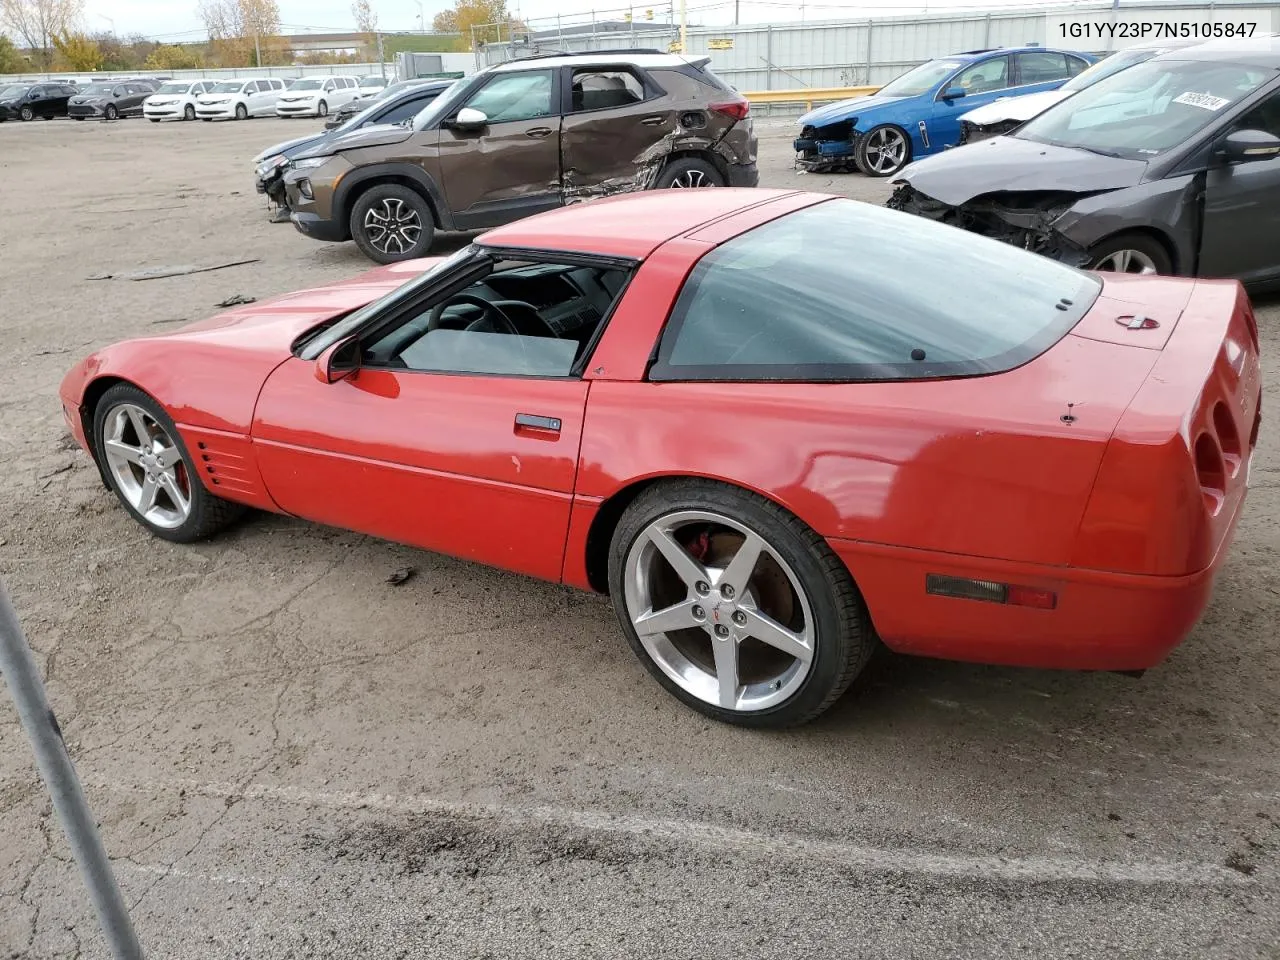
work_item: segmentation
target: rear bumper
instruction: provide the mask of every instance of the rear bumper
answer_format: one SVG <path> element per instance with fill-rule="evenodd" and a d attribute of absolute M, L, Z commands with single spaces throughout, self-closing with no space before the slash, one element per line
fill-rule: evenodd
<path fill-rule="evenodd" d="M 1193 574 L 1176 577 L 1134 575 L 1001 561 L 839 540 L 828 541 L 848 567 L 866 601 L 878 635 L 890 649 L 900 653 L 969 662 L 1048 669 L 1131 671 L 1155 667 L 1190 634 L 1211 599 L 1214 581 L 1231 539 L 1229 535 L 1211 565 Z M 925 594 L 925 577 L 930 574 L 996 581 L 1052 590 L 1057 594 L 1057 607 L 1047 610 Z"/>

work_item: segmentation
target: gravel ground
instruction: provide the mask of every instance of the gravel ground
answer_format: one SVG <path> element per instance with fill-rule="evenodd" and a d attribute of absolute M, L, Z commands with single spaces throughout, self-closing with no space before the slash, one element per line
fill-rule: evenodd
<path fill-rule="evenodd" d="M 89 462 L 65 440 L 54 391 L 66 367 L 94 346 L 211 314 L 217 302 L 237 292 L 260 298 L 349 276 L 369 266 L 351 245 L 319 245 L 267 220 L 247 160 L 265 144 L 303 133 L 311 123 L 261 120 L 235 124 L 41 123 L 0 126 L 0 332 L 8 360 L 0 377 L 0 568 L 48 676 L 51 695 L 150 956 L 179 958 L 608 957 L 1280 957 L 1280 766 L 1276 624 L 1280 616 L 1280 429 L 1266 419 L 1250 502 L 1211 609 L 1191 639 L 1145 679 L 990 668 L 881 656 L 828 716 L 799 732 L 756 734 L 707 723 L 666 696 L 626 651 L 604 600 L 358 536 L 274 517 L 258 517 L 211 543 L 181 548 L 146 536 L 100 485 Z M 0 699 L 0 957 L 103 957 L 105 951 L 7 698 Z M 887 186 L 855 176 L 796 176 L 782 122 L 762 129 L 762 181 L 883 200 Z M 252 258 L 259 262 L 218 272 L 140 282 L 94 275 Z M 1260 303 L 1266 376 L 1279 378 L 1280 302 Z M 399 588 L 384 578 L 410 563 L 420 574 Z"/>

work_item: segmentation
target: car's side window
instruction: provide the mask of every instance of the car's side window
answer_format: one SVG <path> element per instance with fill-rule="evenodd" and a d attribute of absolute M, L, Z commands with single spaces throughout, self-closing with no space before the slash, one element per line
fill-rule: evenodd
<path fill-rule="evenodd" d="M 608 70 L 590 69 L 575 69 L 572 74 L 571 89 L 571 107 L 574 112 L 587 111 L 622 107 L 641 102 L 645 99 L 644 86 L 641 80 L 631 71 L 623 69 Z"/>
<path fill-rule="evenodd" d="M 1067 79 L 1070 75 L 1067 58 L 1064 54 L 1045 51 L 1018 54 L 1019 84 L 1036 84 Z"/>
<path fill-rule="evenodd" d="M 1087 69 L 1091 64 L 1082 58 L 1067 54 L 1069 75 L 1073 77 Z"/>
<path fill-rule="evenodd" d="M 425 308 L 410 310 L 390 331 L 381 333 L 375 342 L 363 344 L 363 365 L 424 372 L 561 378 L 577 375 L 626 284 L 630 272 L 622 268 L 533 263 L 503 263 L 485 278 Z"/>
<path fill-rule="evenodd" d="M 118 97 L 125 95 L 126 89 L 122 84 L 122 86 L 118 86 L 113 89 L 113 96 Z"/>
<path fill-rule="evenodd" d="M 375 122 L 382 124 L 396 124 L 412 118 L 421 112 L 435 97 L 423 97 L 425 98 L 412 99 L 398 105 L 389 110 Z"/>
<path fill-rule="evenodd" d="M 975 95 L 1007 88 L 1009 84 L 1009 57 L 997 57 L 973 66 L 961 72 L 947 87 L 961 86 L 968 94 Z"/>
<path fill-rule="evenodd" d="M 489 123 L 514 122 L 552 115 L 553 71 L 541 70 L 497 75 L 471 97 L 465 106 L 485 113 Z"/>
<path fill-rule="evenodd" d="M 1262 130 L 1280 138 L 1280 92 L 1269 97 L 1242 116 L 1235 124 L 1235 128 L 1240 130 L 1247 129 Z"/>

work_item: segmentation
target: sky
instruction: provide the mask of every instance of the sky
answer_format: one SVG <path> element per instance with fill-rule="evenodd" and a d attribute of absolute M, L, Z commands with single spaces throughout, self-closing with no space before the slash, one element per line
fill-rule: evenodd
<path fill-rule="evenodd" d="M 870 4 L 837 0 L 737 0 L 740 21 L 752 23 L 839 19 L 847 17 L 889 16 L 950 8 L 988 9 L 1001 6 L 1046 6 L 1037 0 L 990 0 L 981 4 L 973 0 L 875 0 Z M 152 39 L 169 42 L 201 39 L 204 33 L 197 9 L 197 0 L 87 0 L 83 27 L 90 32 L 114 30 L 120 36 L 139 34 Z M 350 0 L 279 0 L 283 33 L 354 31 Z M 428 30 L 435 14 L 450 5 L 441 0 L 372 0 L 381 28 L 388 31 L 411 31 L 420 29 L 419 12 Z M 590 22 L 591 0 L 508 0 L 510 8 L 537 28 L 553 27 L 556 14 L 562 15 L 564 24 Z M 733 22 L 734 0 L 687 0 L 689 22 L 720 26 Z M 625 0 L 597 0 L 596 19 L 622 19 L 626 5 L 605 9 L 611 4 L 625 4 Z M 640 23 L 645 9 L 655 9 L 655 19 L 665 20 L 672 2 L 660 4 L 650 0 L 636 0 L 636 21 Z"/>

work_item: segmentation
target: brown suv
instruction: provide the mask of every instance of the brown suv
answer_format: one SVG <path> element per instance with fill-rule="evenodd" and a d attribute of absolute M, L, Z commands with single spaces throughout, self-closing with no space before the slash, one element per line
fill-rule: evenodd
<path fill-rule="evenodd" d="M 582 199 L 653 188 L 757 185 L 756 142 L 747 102 L 706 68 L 707 58 L 694 60 L 653 51 L 593 51 L 585 54 L 532 57 L 497 65 L 458 82 L 406 125 L 366 127 L 296 155 L 284 179 L 293 224 L 303 234 L 326 242 L 353 239 L 369 258 L 386 264 L 427 255 L 435 231 L 485 229 Z"/>

